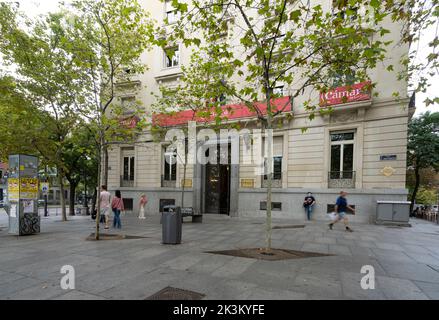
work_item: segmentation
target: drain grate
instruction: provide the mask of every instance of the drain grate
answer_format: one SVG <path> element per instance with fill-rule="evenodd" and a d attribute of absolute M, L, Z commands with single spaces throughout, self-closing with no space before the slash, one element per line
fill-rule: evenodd
<path fill-rule="evenodd" d="M 272 229 L 294 229 L 305 228 L 305 225 L 281 225 L 277 226 L 273 226 Z"/>
<path fill-rule="evenodd" d="M 219 251 L 211 251 L 206 253 L 225 255 L 237 257 L 249 258 L 261 260 L 275 261 L 293 259 L 309 258 L 314 257 L 320 257 L 331 256 L 333 255 L 313 252 L 300 251 L 283 249 L 275 249 L 273 248 L 267 252 L 265 249 L 259 248 L 248 248 L 246 249 L 239 249 Z"/>
<path fill-rule="evenodd" d="M 146 300 L 200 300 L 205 297 L 205 295 L 200 293 L 173 287 L 167 287 L 145 299 Z"/>

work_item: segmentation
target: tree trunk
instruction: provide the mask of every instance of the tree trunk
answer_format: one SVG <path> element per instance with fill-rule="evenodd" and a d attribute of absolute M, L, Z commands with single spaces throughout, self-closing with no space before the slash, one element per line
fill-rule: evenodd
<path fill-rule="evenodd" d="M 98 162 L 98 166 L 97 187 L 97 213 L 96 218 L 95 239 L 99 241 L 100 214 L 101 209 L 100 204 L 101 182 L 102 167 L 102 163 L 103 159 L 101 158 L 105 155 L 104 148 L 104 141 L 103 134 L 101 131 L 100 136 L 100 141 L 98 157 L 99 161 Z"/>
<path fill-rule="evenodd" d="M 418 166 L 416 165 L 414 173 L 415 173 L 415 186 L 413 190 L 411 198 L 410 211 L 410 215 L 412 214 L 414 206 L 414 204 L 416 200 L 417 193 L 420 185 L 420 174 Z"/>
<path fill-rule="evenodd" d="M 69 181 L 70 185 L 69 208 L 69 214 L 70 216 L 74 216 L 75 214 L 75 203 L 76 189 L 78 184 L 77 182 L 72 180 L 73 181 Z"/>
<path fill-rule="evenodd" d="M 97 199 L 97 186 L 95 186 L 93 193 L 92 203 L 92 207 L 91 209 L 92 215 L 96 209 Z"/>
<path fill-rule="evenodd" d="M 105 141 L 102 141 L 103 145 L 104 144 L 103 148 L 103 152 L 101 153 L 103 156 L 103 168 L 100 170 L 104 173 L 103 174 L 102 184 L 107 186 L 108 184 L 108 161 L 109 163 L 108 155 L 108 148 L 105 144 Z"/>
<path fill-rule="evenodd" d="M 267 116 L 267 133 L 266 138 L 267 144 L 266 142 L 267 150 L 267 167 L 268 171 L 267 180 L 267 192 L 266 229 L 266 247 L 267 251 L 271 251 L 272 241 L 272 193 L 273 161 L 273 154 L 272 150 L 273 136 L 271 118 L 271 116 Z"/>
<path fill-rule="evenodd" d="M 184 202 L 185 186 L 186 177 L 187 165 L 187 156 L 185 155 L 184 163 L 183 178 L 182 192 L 181 203 L 181 207 L 184 207 Z"/>
<path fill-rule="evenodd" d="M 63 173 L 61 169 L 58 169 L 58 181 L 60 188 L 60 199 L 61 209 L 62 221 L 67 221 L 66 209 L 65 202 L 65 191 L 63 183 Z"/>

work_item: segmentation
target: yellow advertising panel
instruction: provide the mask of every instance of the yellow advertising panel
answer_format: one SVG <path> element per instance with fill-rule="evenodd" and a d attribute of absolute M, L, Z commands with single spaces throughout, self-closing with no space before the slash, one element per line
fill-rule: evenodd
<path fill-rule="evenodd" d="M 20 189 L 19 184 L 19 179 L 17 178 L 9 178 L 8 181 L 8 190 L 9 200 L 12 201 L 18 201 L 19 199 L 19 193 Z"/>
<path fill-rule="evenodd" d="M 38 178 L 21 178 L 20 181 L 20 197 L 23 199 L 36 199 L 38 198 L 39 186 L 39 182 Z"/>

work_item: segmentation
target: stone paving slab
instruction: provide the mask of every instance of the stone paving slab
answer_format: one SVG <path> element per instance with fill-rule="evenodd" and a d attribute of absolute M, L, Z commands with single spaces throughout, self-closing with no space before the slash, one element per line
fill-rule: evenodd
<path fill-rule="evenodd" d="M 202 224 L 183 223 L 183 244 L 175 246 L 161 244 L 161 227 L 158 216 L 149 216 L 142 221 L 130 216 L 122 217 L 123 229 L 108 232 L 148 237 L 143 239 L 128 240 L 86 241 L 96 224 L 88 217 L 71 217 L 69 222 L 59 222 L 60 217 L 51 217 L 42 219 L 42 234 L 25 237 L 8 236 L 6 229 L 0 230 L 0 299 L 63 299 L 67 300 L 90 299 L 144 299 L 169 285 L 206 294 L 205 299 L 417 299 L 439 299 L 439 226 L 425 221 L 412 220 L 412 228 L 393 228 L 364 224 L 353 224 L 354 233 L 345 232 L 339 225 L 331 232 L 325 222 L 316 221 L 310 222 L 274 219 L 273 224 L 277 226 L 297 224 L 304 224 L 306 228 L 273 230 L 273 247 L 331 254 L 333 256 L 276 261 L 263 261 L 208 253 L 208 251 L 264 247 L 264 218 L 234 218 L 206 214 Z M 60 267 L 67 264 L 73 265 L 76 275 L 76 289 L 68 291 L 60 289 Z M 360 285 L 363 275 L 360 271 L 363 265 L 374 266 L 376 281 L 375 290 L 363 290 Z M 0 211 L 0 224 L 7 225 L 7 216 Z"/>

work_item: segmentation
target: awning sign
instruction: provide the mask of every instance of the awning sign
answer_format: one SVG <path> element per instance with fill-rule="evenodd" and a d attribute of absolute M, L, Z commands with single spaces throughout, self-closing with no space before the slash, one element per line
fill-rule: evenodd
<path fill-rule="evenodd" d="M 359 83 L 348 86 L 338 87 L 325 92 L 320 93 L 320 106 L 326 106 L 337 105 L 352 102 L 362 101 L 371 99 L 370 81 Z"/>

